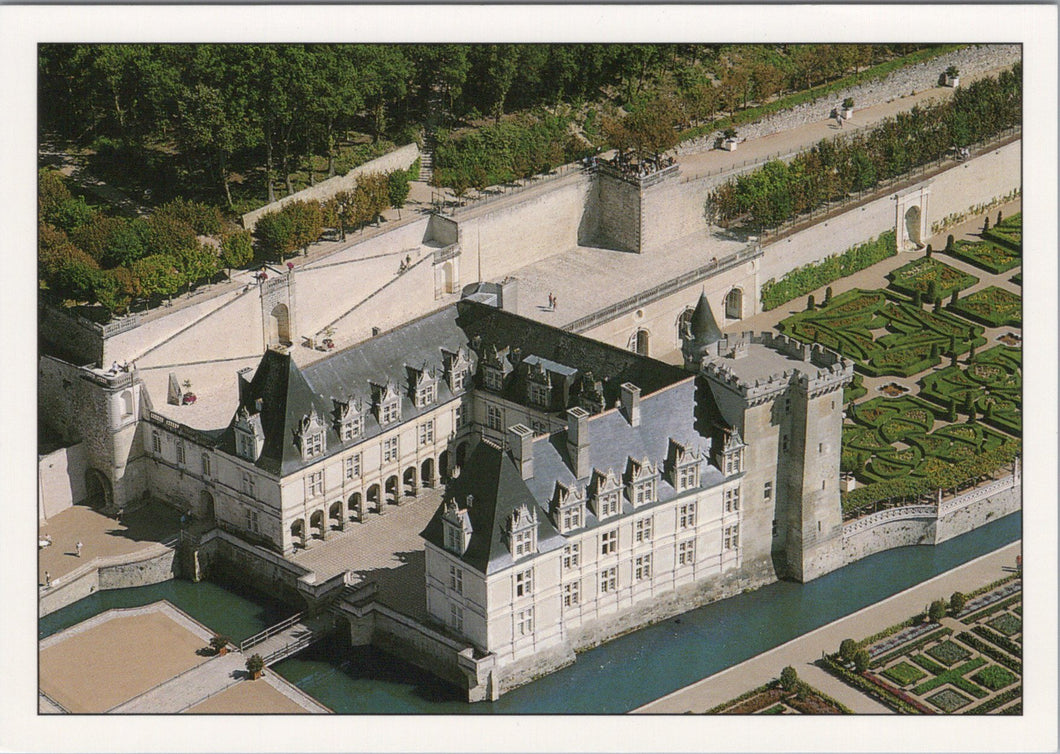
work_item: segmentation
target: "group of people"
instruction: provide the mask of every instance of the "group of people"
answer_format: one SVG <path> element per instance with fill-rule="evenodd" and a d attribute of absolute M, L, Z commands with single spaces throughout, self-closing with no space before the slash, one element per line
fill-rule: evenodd
<path fill-rule="evenodd" d="M 405 259 L 400 263 L 399 267 L 398 274 L 402 274 L 411 268 L 412 264 L 411 255 L 406 255 Z"/>
<path fill-rule="evenodd" d="M 52 539 L 50 535 L 45 535 L 39 539 L 39 549 L 41 549 L 52 544 Z M 51 588 L 52 584 L 51 576 L 49 571 L 45 570 L 44 575 L 44 582 L 43 586 L 46 588 Z M 79 539 L 75 544 L 76 556 L 80 559 L 83 544 Z"/>
<path fill-rule="evenodd" d="M 635 163 L 628 154 L 619 151 L 613 159 L 608 162 L 611 166 L 630 176 L 641 178 L 652 174 L 675 164 L 677 160 L 671 155 L 666 155 L 656 158 L 642 157 Z"/>
<path fill-rule="evenodd" d="M 130 372 L 130 366 L 128 362 L 124 360 L 120 365 L 117 361 L 113 361 L 110 369 L 108 373 L 111 374 L 116 374 L 119 372 Z"/>
<path fill-rule="evenodd" d="M 549 311 L 555 311 L 557 303 L 557 298 L 550 292 L 548 295 L 548 307 Z"/>

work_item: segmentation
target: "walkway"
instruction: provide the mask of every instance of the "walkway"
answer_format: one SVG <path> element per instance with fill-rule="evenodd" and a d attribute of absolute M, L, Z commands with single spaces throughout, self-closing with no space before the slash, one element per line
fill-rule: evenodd
<path fill-rule="evenodd" d="M 879 713 L 886 710 L 871 709 L 871 700 L 863 699 L 861 694 L 838 682 L 832 683 L 825 673 L 812 664 L 825 652 L 834 652 L 844 638 L 860 639 L 900 622 L 921 611 L 933 600 L 948 596 L 955 591 L 968 592 L 1005 576 L 1022 550 L 1022 542 L 1018 541 L 933 578 L 885 600 L 818 629 L 733 667 L 670 694 L 632 712 L 653 714 L 694 712 L 700 713 L 778 677 L 782 668 L 789 665 L 794 667 L 801 678 L 858 712 Z"/>

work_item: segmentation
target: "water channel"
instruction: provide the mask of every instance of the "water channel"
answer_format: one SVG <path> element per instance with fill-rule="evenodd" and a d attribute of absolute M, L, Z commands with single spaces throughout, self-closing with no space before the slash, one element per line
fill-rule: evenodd
<path fill-rule="evenodd" d="M 627 711 L 772 648 L 1020 538 L 1022 517 L 1015 513 L 936 547 L 906 547 L 874 555 L 804 585 L 782 582 L 708 606 L 633 633 L 582 654 L 572 666 L 505 695 L 498 702 L 470 705 L 460 700 L 457 691 L 426 673 L 372 648 L 349 648 L 340 637 L 276 665 L 274 670 L 335 711 L 340 713 L 485 714 L 540 713 L 618 713 Z M 212 629 L 238 641 L 286 616 L 290 609 L 229 585 L 173 581 L 153 586 L 101 592 L 39 620 L 41 638 L 110 608 L 137 606 L 165 598 Z"/>

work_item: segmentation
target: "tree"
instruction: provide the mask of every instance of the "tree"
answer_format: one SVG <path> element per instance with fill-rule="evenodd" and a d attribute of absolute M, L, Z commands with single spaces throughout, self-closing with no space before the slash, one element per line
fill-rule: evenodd
<path fill-rule="evenodd" d="M 291 234 L 290 243 L 292 248 L 302 248 L 304 255 L 308 250 L 308 246 L 318 240 L 323 229 L 323 213 L 319 201 L 312 200 L 310 201 L 297 201 L 289 203 L 282 208 L 281 214 L 285 214 L 290 218 Z"/>
<path fill-rule="evenodd" d="M 780 683 L 782 688 L 786 691 L 793 691 L 797 686 L 799 680 L 798 678 L 797 671 L 791 666 L 787 666 L 781 671 L 780 678 Z"/>
<path fill-rule="evenodd" d="M 398 170 L 388 174 L 387 178 L 388 182 L 388 198 L 391 207 L 398 210 L 400 220 L 400 211 L 408 197 L 410 190 L 409 180 L 407 172 L 403 170 Z"/>
<path fill-rule="evenodd" d="M 815 300 L 813 294 L 810 294 L 807 299 L 807 304 L 806 311 L 815 311 Z"/>
<path fill-rule="evenodd" d="M 934 622 L 939 622 L 946 614 L 946 602 L 942 599 L 937 599 L 930 604 L 928 614 L 929 619 Z"/>
<path fill-rule="evenodd" d="M 990 227 L 990 220 L 989 215 L 985 215 L 983 223 L 983 233 L 989 231 Z"/>
<path fill-rule="evenodd" d="M 930 356 L 931 360 L 936 361 L 939 359 L 939 348 L 937 343 L 933 343 L 931 347 Z M 936 301 L 936 305 L 939 303 Z"/>
<path fill-rule="evenodd" d="M 945 249 L 948 253 L 954 249 L 955 241 L 953 234 L 948 234 L 947 241 Z"/>
<path fill-rule="evenodd" d="M 922 295 L 920 289 L 913 290 L 911 305 L 919 309 L 922 305 Z"/>
<path fill-rule="evenodd" d="M 957 304 L 958 300 L 959 290 L 954 290 L 951 295 L 950 304 L 952 306 Z M 954 341 L 955 343 L 955 338 Z"/>
<path fill-rule="evenodd" d="M 862 648 L 857 651 L 854 656 L 855 671 L 858 673 L 864 673 L 869 667 L 871 663 L 871 656 L 867 649 Z"/>
<path fill-rule="evenodd" d="M 996 223 L 995 221 L 995 226 L 998 226 L 1002 224 L 1003 218 L 1003 214 L 1001 210 L 999 210 L 997 216 Z"/>
<path fill-rule="evenodd" d="M 263 214 L 256 222 L 253 231 L 255 251 L 260 258 L 269 260 L 280 261 L 296 247 L 293 241 L 294 229 L 290 213 L 271 211 Z"/>
<path fill-rule="evenodd" d="M 260 654 L 255 653 L 246 659 L 245 664 L 246 669 L 252 680 L 258 678 L 264 670 L 265 666 L 265 662 L 263 658 Z"/>
<path fill-rule="evenodd" d="M 149 298 L 160 297 L 170 297 L 174 295 L 187 283 L 172 257 L 162 254 L 154 254 L 134 261 L 130 268 L 132 274 L 138 281 L 143 294 Z"/>
<path fill-rule="evenodd" d="M 249 264 L 253 257 L 253 247 L 252 234 L 245 230 L 238 230 L 221 237 L 221 263 L 229 270 Z"/>
<path fill-rule="evenodd" d="M 830 304 L 833 294 L 832 286 L 828 286 L 825 291 L 824 306 L 828 306 Z"/>
<path fill-rule="evenodd" d="M 928 243 L 926 246 L 926 250 L 925 255 L 926 258 L 931 258 L 932 254 L 932 244 Z"/>
<path fill-rule="evenodd" d="M 839 655 L 842 660 L 846 662 L 852 661 L 855 654 L 858 648 L 856 643 L 853 639 L 847 638 L 842 641 L 839 648 Z"/>
<path fill-rule="evenodd" d="M 950 598 L 949 605 L 951 613 L 955 615 L 961 612 L 964 608 L 967 602 L 966 596 L 961 591 L 955 591 Z"/>

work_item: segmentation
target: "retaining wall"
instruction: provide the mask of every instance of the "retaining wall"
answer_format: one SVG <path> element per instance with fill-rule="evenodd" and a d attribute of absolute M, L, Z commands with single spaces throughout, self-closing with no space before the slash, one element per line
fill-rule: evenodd
<path fill-rule="evenodd" d="M 75 571 L 68 575 L 54 579 L 52 589 L 40 592 L 37 614 L 42 617 L 91 595 L 98 590 L 121 589 L 155 584 L 170 580 L 180 575 L 176 548 L 160 545 L 148 554 L 138 558 L 134 555 L 116 559 L 97 558 L 82 571 Z"/>
<path fill-rule="evenodd" d="M 258 219 L 265 213 L 278 210 L 287 204 L 296 201 L 306 201 L 315 200 L 323 202 L 342 191 L 351 191 L 356 185 L 358 176 L 369 173 L 388 173 L 398 170 L 407 170 L 421 154 L 417 145 L 413 143 L 399 148 L 380 157 L 354 168 L 346 174 L 328 179 L 243 215 L 242 224 L 247 229 L 252 231 Z"/>

